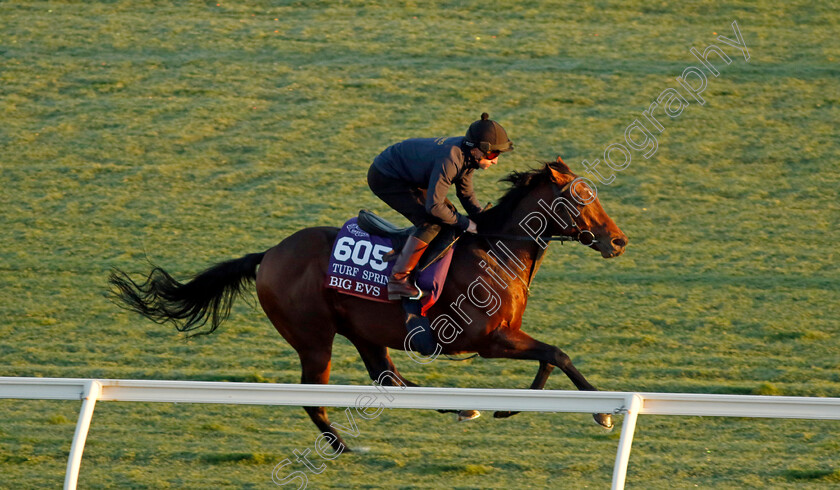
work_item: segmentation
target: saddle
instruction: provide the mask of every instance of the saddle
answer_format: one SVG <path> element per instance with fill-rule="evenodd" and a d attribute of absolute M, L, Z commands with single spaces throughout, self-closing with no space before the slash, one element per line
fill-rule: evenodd
<path fill-rule="evenodd" d="M 400 252 L 408 239 L 416 230 L 415 226 L 403 228 L 398 227 L 371 211 L 363 209 L 358 214 L 358 224 L 361 229 L 370 234 L 390 238 L 395 251 L 393 258 Z M 463 232 L 452 226 L 443 225 L 438 235 L 434 238 L 421 258 L 416 270 L 421 272 L 443 257 L 455 244 Z"/>

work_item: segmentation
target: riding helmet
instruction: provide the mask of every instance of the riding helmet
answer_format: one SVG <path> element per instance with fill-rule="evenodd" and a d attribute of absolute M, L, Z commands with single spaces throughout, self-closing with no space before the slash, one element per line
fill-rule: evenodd
<path fill-rule="evenodd" d="M 465 144 L 469 147 L 476 147 L 485 154 L 495 151 L 502 152 L 513 150 L 513 143 L 509 138 L 504 128 L 497 122 L 489 119 L 489 114 L 485 112 L 481 114 L 480 119 L 471 124 L 466 134 Z"/>

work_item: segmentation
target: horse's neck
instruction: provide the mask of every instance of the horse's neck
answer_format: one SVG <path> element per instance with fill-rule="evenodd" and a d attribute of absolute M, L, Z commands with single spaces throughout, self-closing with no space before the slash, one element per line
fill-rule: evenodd
<path fill-rule="evenodd" d="M 520 283 L 523 288 L 528 289 L 533 278 L 539 268 L 543 256 L 542 249 L 535 241 L 505 238 L 475 236 L 474 241 L 469 248 L 473 248 L 473 251 L 468 253 L 483 271 L 482 275 L 498 283 L 503 282 L 509 285 Z"/>
<path fill-rule="evenodd" d="M 525 285 L 529 286 L 541 263 L 547 243 L 539 243 L 529 235 L 521 224 L 524 219 L 536 211 L 542 213 L 539 203 L 546 191 L 542 188 L 538 188 L 521 200 L 516 206 L 511 214 L 499 227 L 495 234 L 518 238 L 514 239 L 490 238 L 486 243 L 490 246 L 485 248 L 485 252 L 496 261 L 504 260 L 508 270 L 517 270 Z"/>
<path fill-rule="evenodd" d="M 457 261 L 473 262 L 481 269 L 470 273 L 480 273 L 484 279 L 492 279 L 498 283 L 504 282 L 508 285 L 519 283 L 528 288 L 542 261 L 545 242 L 534 240 L 520 223 L 535 212 L 541 212 L 540 200 L 550 199 L 551 191 L 549 186 L 542 185 L 533 189 L 510 209 L 506 206 L 492 209 L 481 218 L 479 227 L 483 235 L 467 235 L 465 242 L 455 252 L 459 254 Z M 546 232 L 555 231 L 546 228 Z"/>
<path fill-rule="evenodd" d="M 525 196 L 518 202 L 509 215 L 504 217 L 504 221 L 498 225 L 493 233 L 531 238 L 528 234 L 523 226 L 523 222 L 527 218 L 531 218 L 533 213 L 536 212 L 540 214 L 543 220 L 547 219 L 543 209 L 540 205 L 540 201 L 543 201 L 543 206 L 551 202 L 550 190 L 547 186 L 541 185 Z M 553 223 L 548 219 L 547 227 L 552 227 Z"/>
<path fill-rule="evenodd" d="M 543 258 L 542 250 L 537 243 L 529 240 L 514 240 L 499 238 L 489 238 L 481 248 L 485 257 L 484 262 L 488 263 L 483 268 L 490 267 L 504 273 L 499 277 L 520 281 L 526 286 L 530 286 L 531 280 L 539 268 Z M 511 279 L 511 275 L 517 276 Z"/>

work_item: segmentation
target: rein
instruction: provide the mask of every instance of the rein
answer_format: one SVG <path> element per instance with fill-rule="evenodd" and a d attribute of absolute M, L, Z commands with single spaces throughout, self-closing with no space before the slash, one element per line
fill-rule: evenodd
<path fill-rule="evenodd" d="M 594 237 L 594 235 L 588 230 L 583 230 L 577 236 L 554 235 L 546 235 L 537 237 L 537 238 L 546 242 L 554 241 L 565 242 L 570 242 L 575 241 L 580 242 L 587 246 L 597 242 Z M 490 234 L 480 233 L 475 235 L 480 238 L 496 238 L 508 240 L 527 241 L 536 241 L 536 239 L 529 236 L 498 234 Z M 580 238 L 583 236 L 591 236 L 591 238 Z"/>

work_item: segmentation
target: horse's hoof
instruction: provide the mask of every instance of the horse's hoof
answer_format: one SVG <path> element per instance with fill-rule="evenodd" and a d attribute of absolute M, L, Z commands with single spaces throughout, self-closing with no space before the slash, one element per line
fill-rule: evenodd
<path fill-rule="evenodd" d="M 481 412 L 474 410 L 463 410 L 458 413 L 458 422 L 462 422 L 472 420 L 477 418 L 481 416 Z"/>
<path fill-rule="evenodd" d="M 513 411 L 497 411 L 495 412 L 494 413 L 494 418 L 507 418 L 517 414 L 521 412 Z"/>
<path fill-rule="evenodd" d="M 613 419 L 611 414 L 593 414 L 593 419 L 594 417 L 595 422 L 608 431 L 611 431 L 614 427 Z"/>

